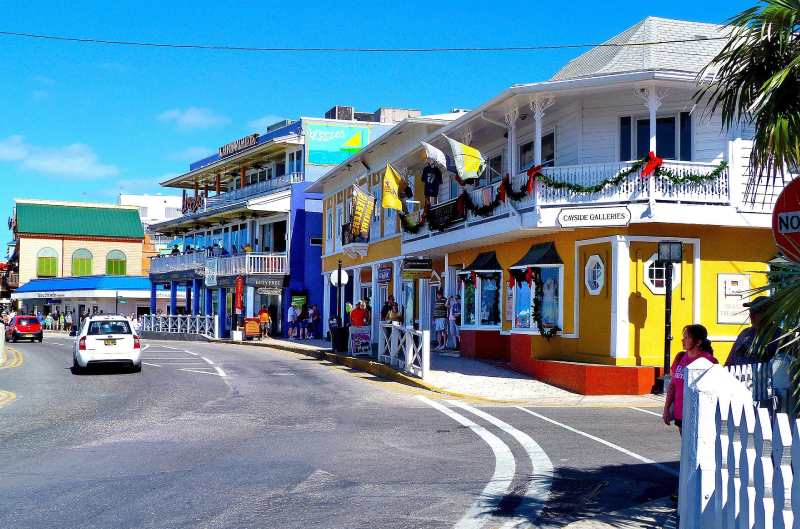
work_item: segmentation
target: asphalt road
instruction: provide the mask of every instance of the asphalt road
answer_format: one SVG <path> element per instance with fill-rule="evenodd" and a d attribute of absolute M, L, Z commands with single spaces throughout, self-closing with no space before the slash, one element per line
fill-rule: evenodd
<path fill-rule="evenodd" d="M 43 344 L 13 344 L 12 365 L 0 370 L 0 527 L 9 529 L 172 528 L 460 528 L 527 526 L 560 527 L 573 521 L 641 504 L 673 492 L 680 444 L 676 432 L 660 423 L 657 409 L 605 408 L 524 408 L 462 403 L 291 353 L 252 347 L 188 342 L 147 342 L 142 373 L 104 370 L 81 375 L 71 374 L 71 340 L 66 337 L 46 338 Z"/>

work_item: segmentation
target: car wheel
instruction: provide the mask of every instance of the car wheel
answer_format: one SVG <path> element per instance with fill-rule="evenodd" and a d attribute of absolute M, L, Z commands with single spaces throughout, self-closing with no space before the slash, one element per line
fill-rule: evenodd
<path fill-rule="evenodd" d="M 137 364 L 134 364 L 131 370 L 133 373 L 137 373 L 141 372 L 142 367 L 141 363 Z"/>
<path fill-rule="evenodd" d="M 42 343 L 43 339 L 44 338 L 40 336 L 37 340 L 39 343 Z"/>
<path fill-rule="evenodd" d="M 12 343 L 17 343 L 18 339 L 18 337 L 16 333 L 15 333 L 13 334 L 12 335 L 12 340 L 11 338 Z"/>
<path fill-rule="evenodd" d="M 73 354 L 73 361 L 72 370 L 73 374 L 81 374 L 82 372 L 82 368 L 78 362 L 76 357 Z"/>

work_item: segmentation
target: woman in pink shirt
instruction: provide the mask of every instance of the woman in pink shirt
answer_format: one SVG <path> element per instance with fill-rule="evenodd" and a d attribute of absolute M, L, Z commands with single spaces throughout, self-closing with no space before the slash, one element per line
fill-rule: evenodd
<path fill-rule="evenodd" d="M 682 346 L 684 350 L 675 357 L 671 369 L 671 378 L 669 387 L 667 391 L 664 409 L 662 416 L 664 423 L 669 425 L 673 420 L 680 431 L 682 426 L 683 398 L 685 373 L 687 366 L 699 358 L 705 358 L 715 364 L 719 363 L 713 356 L 713 349 L 708 338 L 708 330 L 702 325 L 694 324 L 683 327 Z"/>

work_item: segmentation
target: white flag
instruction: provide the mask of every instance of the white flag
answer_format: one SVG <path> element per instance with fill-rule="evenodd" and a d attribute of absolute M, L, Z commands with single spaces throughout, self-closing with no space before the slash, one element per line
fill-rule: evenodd
<path fill-rule="evenodd" d="M 426 155 L 427 159 L 433 162 L 438 165 L 445 171 L 447 167 L 447 162 L 445 153 L 441 150 L 426 142 L 420 141 L 425 150 Z"/>

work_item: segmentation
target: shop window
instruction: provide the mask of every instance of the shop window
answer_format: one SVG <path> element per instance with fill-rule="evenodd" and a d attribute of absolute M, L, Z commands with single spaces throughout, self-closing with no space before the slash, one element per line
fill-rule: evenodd
<path fill-rule="evenodd" d="M 46 247 L 39 250 L 37 254 L 37 277 L 56 277 L 58 268 L 58 254 L 53 248 Z"/>
<path fill-rule="evenodd" d="M 657 253 L 653 253 L 650 257 L 644 264 L 644 283 L 652 293 L 662 295 L 666 293 L 666 269 L 663 263 L 658 260 Z M 673 263 L 673 291 L 680 283 L 681 277 L 680 273 L 681 269 L 678 263 Z"/>
<path fill-rule="evenodd" d="M 462 325 L 471 326 L 500 326 L 501 292 L 501 272 L 478 272 L 474 277 L 474 282 L 468 274 L 461 275 L 463 280 L 462 293 L 463 306 L 462 313 Z"/>
<path fill-rule="evenodd" d="M 591 255 L 586 262 L 584 279 L 586 288 L 590 295 L 596 295 L 600 294 L 603 288 L 605 279 L 605 266 L 603 261 L 599 255 Z"/>
<path fill-rule="evenodd" d="M 541 280 L 541 299 L 540 312 L 542 324 L 546 330 L 554 327 L 563 328 L 562 317 L 563 308 L 562 301 L 563 266 L 559 265 L 533 267 L 534 273 L 538 273 Z M 535 290 L 533 280 L 530 284 L 524 279 L 525 269 L 516 270 L 516 276 L 514 295 L 515 316 L 514 321 L 514 328 L 521 329 L 530 329 L 539 332 L 533 317 L 534 298 Z"/>
<path fill-rule="evenodd" d="M 119 250 L 113 250 L 108 253 L 106 260 L 106 275 L 122 276 L 126 275 L 126 263 L 127 259 L 125 254 Z"/>
<path fill-rule="evenodd" d="M 75 251 L 72 256 L 72 264 L 71 268 L 72 272 L 72 276 L 87 276 L 92 275 L 92 265 L 93 257 L 91 253 L 88 249 L 83 248 Z"/>

